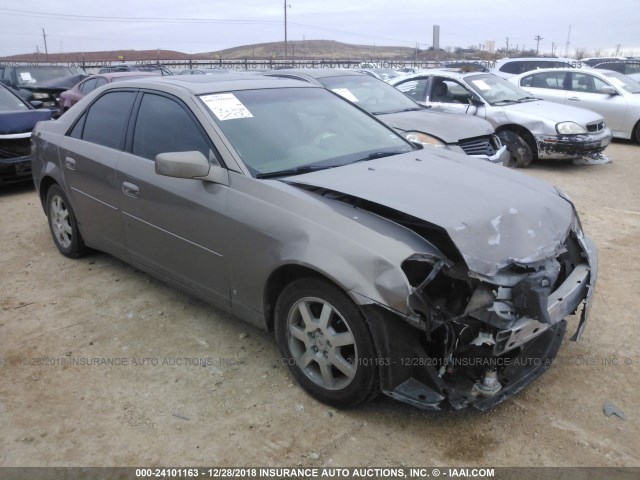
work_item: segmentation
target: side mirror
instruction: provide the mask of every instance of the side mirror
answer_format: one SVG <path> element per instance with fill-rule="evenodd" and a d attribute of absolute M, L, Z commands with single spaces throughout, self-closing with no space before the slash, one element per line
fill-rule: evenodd
<path fill-rule="evenodd" d="M 474 96 L 473 95 L 470 99 L 471 106 L 472 105 L 477 107 L 481 107 L 484 106 L 484 102 L 480 99 Z"/>
<path fill-rule="evenodd" d="M 33 100 L 29 102 L 34 108 L 38 109 L 42 108 L 44 102 L 36 100 Z"/>
<path fill-rule="evenodd" d="M 608 95 L 617 95 L 617 93 L 616 89 L 610 86 L 605 86 L 601 89 L 601 93 Z"/>
<path fill-rule="evenodd" d="M 155 164 L 155 170 L 157 174 L 176 178 L 193 179 L 198 179 L 228 185 L 228 171 L 222 167 L 211 165 L 206 157 L 200 151 L 189 151 L 187 152 L 170 152 L 157 154 Z"/>

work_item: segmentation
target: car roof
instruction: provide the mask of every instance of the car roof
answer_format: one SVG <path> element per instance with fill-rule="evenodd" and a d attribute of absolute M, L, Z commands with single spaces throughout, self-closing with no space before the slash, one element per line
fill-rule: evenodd
<path fill-rule="evenodd" d="M 598 75 L 602 75 L 608 73 L 617 73 L 613 71 L 605 69 L 581 68 L 573 68 L 568 67 L 564 68 L 544 68 L 528 71 L 521 74 L 515 75 L 514 78 L 519 78 L 539 73 L 554 72 L 577 72 L 584 71 L 590 74 Z"/>
<path fill-rule="evenodd" d="M 419 78 L 425 76 L 431 76 L 435 75 L 442 76 L 447 76 L 452 78 L 463 79 L 470 76 L 485 75 L 495 75 L 491 73 L 487 72 L 461 72 L 439 69 L 427 69 L 411 74 L 405 75 L 400 77 L 396 77 L 390 80 L 391 84 L 398 82 L 402 80 L 409 80 L 415 78 Z"/>
<path fill-rule="evenodd" d="M 103 77 L 108 79 L 132 77 L 136 78 L 141 77 L 151 77 L 158 76 L 157 73 L 141 71 L 128 71 L 124 72 L 111 72 L 96 74 L 92 75 L 87 78 L 88 79 L 96 77 Z"/>
<path fill-rule="evenodd" d="M 290 69 L 281 69 L 264 72 L 264 74 L 270 75 L 274 75 L 282 74 L 307 76 L 314 79 L 342 76 L 367 76 L 365 74 L 351 70 L 331 68 L 294 68 Z"/>
<path fill-rule="evenodd" d="M 575 62 L 576 60 L 570 58 L 562 57 L 511 57 L 507 58 L 503 58 L 496 61 L 496 64 L 501 64 L 509 62 L 520 61 L 558 61 L 570 63 L 571 62 Z"/>
<path fill-rule="evenodd" d="M 196 95 L 230 91 L 279 88 L 321 88 L 315 85 L 297 80 L 275 77 L 269 77 L 258 75 L 244 75 L 231 73 L 213 76 L 201 75 L 150 76 L 143 78 L 133 79 L 127 82 L 126 86 L 140 88 L 157 88 L 170 91 L 176 88 L 188 91 Z M 126 84 L 120 83 L 112 83 L 110 88 L 122 88 Z"/>

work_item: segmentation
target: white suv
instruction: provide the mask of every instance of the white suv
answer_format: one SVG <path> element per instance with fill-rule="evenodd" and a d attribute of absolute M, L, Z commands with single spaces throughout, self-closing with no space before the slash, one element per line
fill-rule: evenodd
<path fill-rule="evenodd" d="M 568 58 L 542 57 L 526 57 L 522 58 L 506 58 L 497 61 L 490 72 L 505 79 L 533 70 L 544 68 L 580 68 L 582 65 L 580 61 Z"/>

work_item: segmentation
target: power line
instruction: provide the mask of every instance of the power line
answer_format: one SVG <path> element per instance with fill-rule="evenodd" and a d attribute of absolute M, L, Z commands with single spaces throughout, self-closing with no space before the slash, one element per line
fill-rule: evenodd
<path fill-rule="evenodd" d="M 243 24 L 250 25 L 282 25 L 281 21 L 277 20 L 233 19 L 193 18 L 142 17 L 95 16 L 88 15 L 68 14 L 61 14 L 49 12 L 41 12 L 0 8 L 0 12 L 4 12 L 19 16 L 23 16 L 37 18 L 45 18 L 62 19 L 72 21 L 84 21 L 134 23 L 173 23 L 177 24 L 182 23 L 223 24 L 239 25 Z M 355 36 L 398 42 L 413 46 L 413 41 L 388 37 L 360 33 L 329 28 L 293 22 L 286 22 L 291 25 L 317 30 L 339 33 Z"/>

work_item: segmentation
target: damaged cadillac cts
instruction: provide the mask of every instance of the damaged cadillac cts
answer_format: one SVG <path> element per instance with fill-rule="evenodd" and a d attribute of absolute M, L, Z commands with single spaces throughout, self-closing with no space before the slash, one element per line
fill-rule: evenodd
<path fill-rule="evenodd" d="M 574 340 L 579 338 L 586 324 L 597 275 L 596 247 L 584 234 L 574 205 L 566 195 L 551 185 L 488 162 L 445 150 L 424 148 L 411 143 L 367 113 L 324 88 L 296 80 L 247 76 L 213 80 L 205 76 L 174 76 L 111 84 L 89 94 L 57 121 L 39 123 L 34 132 L 33 174 L 55 245 L 67 257 L 78 257 L 90 248 L 110 253 L 259 327 L 274 332 L 283 359 L 301 386 L 318 400 L 340 408 L 356 406 L 382 393 L 424 409 L 473 407 L 487 409 L 520 391 L 547 368 L 561 345 L 569 314 L 580 313 Z"/>

